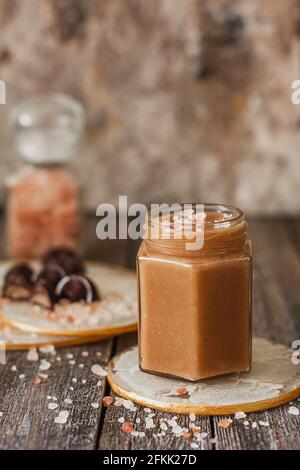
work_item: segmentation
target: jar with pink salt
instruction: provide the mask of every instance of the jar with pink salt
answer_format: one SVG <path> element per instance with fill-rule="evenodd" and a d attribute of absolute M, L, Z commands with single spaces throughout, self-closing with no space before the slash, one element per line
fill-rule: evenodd
<path fill-rule="evenodd" d="M 9 254 L 13 257 L 42 257 L 49 249 L 59 246 L 65 246 L 77 250 L 79 246 L 80 226 L 80 203 L 79 184 L 71 165 L 73 159 L 76 154 L 85 123 L 85 113 L 81 105 L 73 99 L 67 96 L 59 94 L 52 94 L 32 98 L 21 103 L 14 108 L 10 117 L 14 135 L 14 141 L 18 154 L 22 159 L 22 165 L 16 173 L 8 178 L 8 190 L 6 219 Z"/>

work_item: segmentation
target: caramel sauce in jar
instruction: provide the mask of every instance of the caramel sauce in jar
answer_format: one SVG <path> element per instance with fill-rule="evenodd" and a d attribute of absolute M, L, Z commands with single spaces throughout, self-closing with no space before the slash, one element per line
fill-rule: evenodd
<path fill-rule="evenodd" d="M 193 239 L 184 235 L 177 239 L 173 227 L 183 214 L 184 208 L 169 219 L 169 226 L 162 214 L 147 216 L 147 226 L 158 229 L 154 238 L 150 229 L 138 252 L 137 263 L 139 294 L 139 367 L 144 371 L 196 381 L 201 379 L 250 370 L 251 366 L 252 257 L 251 246 L 247 233 L 247 224 L 243 212 L 234 207 L 211 204 L 204 204 L 199 226 L 192 210 L 188 218 L 188 226 L 195 238 L 200 232 L 202 242 L 197 249 L 187 249 L 187 242 Z"/>

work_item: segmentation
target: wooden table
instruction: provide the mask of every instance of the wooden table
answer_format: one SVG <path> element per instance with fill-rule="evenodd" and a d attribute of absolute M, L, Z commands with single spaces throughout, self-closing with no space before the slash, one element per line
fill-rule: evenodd
<path fill-rule="evenodd" d="M 26 360 L 26 352 L 8 352 L 7 364 L 0 367 L 0 449 L 191 449 L 191 441 L 167 432 L 165 436 L 157 436 L 161 417 L 168 417 L 167 413 L 155 412 L 153 429 L 145 430 L 145 411 L 139 407 L 134 412 L 112 405 L 106 409 L 102 404 L 103 395 L 113 395 L 104 379 L 100 385 L 91 372 L 91 366 L 96 363 L 105 366 L 111 357 L 122 348 L 136 343 L 135 333 L 90 345 L 57 349 L 57 355 L 61 357 L 61 362 L 55 361 L 47 372 L 49 376 L 41 385 L 32 385 L 32 379 L 36 376 L 38 364 Z M 254 275 L 254 334 L 290 345 L 293 340 L 300 339 L 300 220 L 272 220 L 250 220 L 250 232 L 255 252 Z M 235 420 L 229 429 L 218 428 L 219 417 L 198 417 L 195 423 L 209 436 L 200 443 L 200 449 L 300 449 L 300 417 L 287 413 L 290 404 L 273 410 L 248 414 L 247 418 L 252 422 L 267 421 L 270 426 L 245 427 L 242 420 Z M 95 238 L 95 218 L 88 218 L 84 240 L 87 258 L 101 260 L 134 268 L 137 244 L 131 241 L 101 242 Z M 137 437 L 124 433 L 117 419 L 122 417 L 133 423 L 136 430 L 146 432 L 145 437 Z M 54 424 L 54 418 L 62 408 L 70 412 L 67 424 Z M 59 406 L 56 410 L 49 410 L 47 396 L 56 396 Z M 189 416 L 179 416 L 177 421 L 182 427 L 188 423 Z M 64 398 L 71 398 L 74 402 L 68 405 L 63 402 Z M 100 403 L 99 408 L 93 407 L 91 403 Z M 300 407 L 300 403 L 295 400 L 294 405 Z M 71 360 L 66 354 L 74 354 Z M 16 364 L 17 371 L 10 370 Z M 81 355 L 86 350 L 90 355 Z"/>

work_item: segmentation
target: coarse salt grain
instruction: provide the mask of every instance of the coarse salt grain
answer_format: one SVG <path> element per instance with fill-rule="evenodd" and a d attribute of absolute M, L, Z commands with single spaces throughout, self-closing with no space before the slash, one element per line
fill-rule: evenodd
<path fill-rule="evenodd" d="M 190 421 L 193 422 L 195 421 L 196 417 L 197 416 L 193 413 L 190 413 L 189 416 Z"/>
<path fill-rule="evenodd" d="M 20 374 L 19 377 L 21 379 L 25 378 L 25 375 L 24 374 Z"/>
<path fill-rule="evenodd" d="M 84 351 L 80 354 L 84 357 L 87 357 L 89 355 L 88 351 Z"/>
<path fill-rule="evenodd" d="M 100 405 L 98 404 L 100 403 L 91 403 L 91 405 L 94 409 L 98 409 Z"/>
<path fill-rule="evenodd" d="M 235 413 L 235 419 L 237 419 L 237 420 L 246 418 L 246 414 L 242 411 Z"/>
<path fill-rule="evenodd" d="M 104 407 L 108 407 L 112 404 L 113 400 L 113 397 L 109 396 L 104 396 L 103 399 L 103 403 Z"/>
<path fill-rule="evenodd" d="M 152 418 L 147 418 L 145 419 L 146 429 L 152 429 L 154 427 L 154 423 Z"/>
<path fill-rule="evenodd" d="M 82 379 L 82 384 L 86 384 L 87 380 L 86 379 Z"/>
<path fill-rule="evenodd" d="M 70 360 L 68 361 L 69 365 L 73 365 L 77 362 L 74 360 Z"/>
<path fill-rule="evenodd" d="M 107 376 L 107 373 L 103 367 L 98 364 L 94 364 L 91 369 L 92 373 L 96 375 L 97 376 L 103 377 Z"/>
<path fill-rule="evenodd" d="M 133 427 L 132 423 L 127 421 L 128 422 L 124 422 L 121 427 L 122 431 L 126 433 L 131 433 L 133 429 Z"/>
<path fill-rule="evenodd" d="M 66 404 L 71 404 L 74 402 L 69 398 L 65 398 L 64 401 Z"/>
<path fill-rule="evenodd" d="M 258 424 L 263 427 L 269 427 L 269 422 L 263 421 L 258 421 Z"/>
<path fill-rule="evenodd" d="M 14 365 L 11 366 L 11 371 L 16 371 L 17 369 L 18 368 Z"/>
<path fill-rule="evenodd" d="M 141 421 L 140 418 L 136 418 L 136 422 L 138 425 Z"/>
<path fill-rule="evenodd" d="M 253 422 L 252 425 L 252 429 L 256 429 L 258 427 L 257 422 Z"/>
<path fill-rule="evenodd" d="M 42 359 L 39 366 L 39 369 L 43 371 L 47 370 L 51 367 L 51 363 L 45 359 Z"/>
<path fill-rule="evenodd" d="M 41 378 L 40 377 L 36 377 L 32 380 L 32 384 L 37 385 L 41 384 L 42 382 Z"/>
<path fill-rule="evenodd" d="M 28 361 L 37 362 L 39 360 L 39 356 L 37 352 L 36 348 L 31 348 L 28 352 L 26 357 Z"/>
<path fill-rule="evenodd" d="M 47 345 L 39 347 L 39 351 L 42 353 L 47 354 L 54 354 L 56 353 L 54 345 Z"/>
<path fill-rule="evenodd" d="M 53 402 L 49 402 L 51 403 L 48 403 L 48 408 L 51 410 L 53 410 L 57 408 L 58 406 L 58 404 Z"/>
<path fill-rule="evenodd" d="M 115 400 L 114 405 L 114 406 L 119 407 L 121 407 L 123 404 L 124 399 L 122 398 L 117 397 Z"/>
<path fill-rule="evenodd" d="M 232 423 L 233 422 L 232 419 L 228 418 L 230 419 L 223 419 L 218 422 L 218 426 L 225 429 L 229 427 Z"/>
<path fill-rule="evenodd" d="M 300 412 L 298 408 L 294 406 L 290 406 L 288 410 L 288 413 L 292 415 L 299 416 Z"/>
<path fill-rule="evenodd" d="M 75 377 L 73 377 L 72 380 L 73 383 L 77 383 L 77 378 Z"/>
<path fill-rule="evenodd" d="M 84 368 L 84 364 L 82 363 L 80 363 L 79 366 L 80 369 Z"/>
<path fill-rule="evenodd" d="M 54 422 L 58 424 L 65 424 L 67 421 L 69 414 L 69 412 L 67 411 L 60 411 L 58 416 L 56 418 L 55 416 Z"/>
<path fill-rule="evenodd" d="M 73 359 L 73 357 L 74 357 L 72 353 L 67 353 L 66 356 L 67 359 Z"/>
<path fill-rule="evenodd" d="M 247 420 L 246 419 L 243 423 L 244 426 L 249 426 L 250 424 L 251 423 Z"/>
<path fill-rule="evenodd" d="M 120 417 L 119 419 L 118 417 L 118 422 L 120 423 L 124 423 L 125 422 L 125 418 L 124 417 Z"/>

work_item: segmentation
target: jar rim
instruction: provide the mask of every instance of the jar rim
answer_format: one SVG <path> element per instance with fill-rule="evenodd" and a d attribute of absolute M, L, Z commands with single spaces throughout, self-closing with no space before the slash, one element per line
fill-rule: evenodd
<path fill-rule="evenodd" d="M 205 220 L 205 224 L 212 226 L 218 226 L 223 227 L 227 224 L 231 224 L 237 223 L 243 220 L 245 216 L 243 211 L 237 207 L 233 205 L 224 204 L 218 203 L 175 203 L 170 205 L 166 204 L 157 204 L 158 208 L 157 206 L 153 211 L 150 207 L 147 212 L 148 225 L 150 225 L 154 222 L 160 217 L 174 212 L 183 210 L 187 207 L 190 207 L 195 213 L 198 208 L 205 213 L 212 212 L 222 214 L 224 218 L 219 220 Z M 173 207 L 176 210 L 172 210 Z"/>

